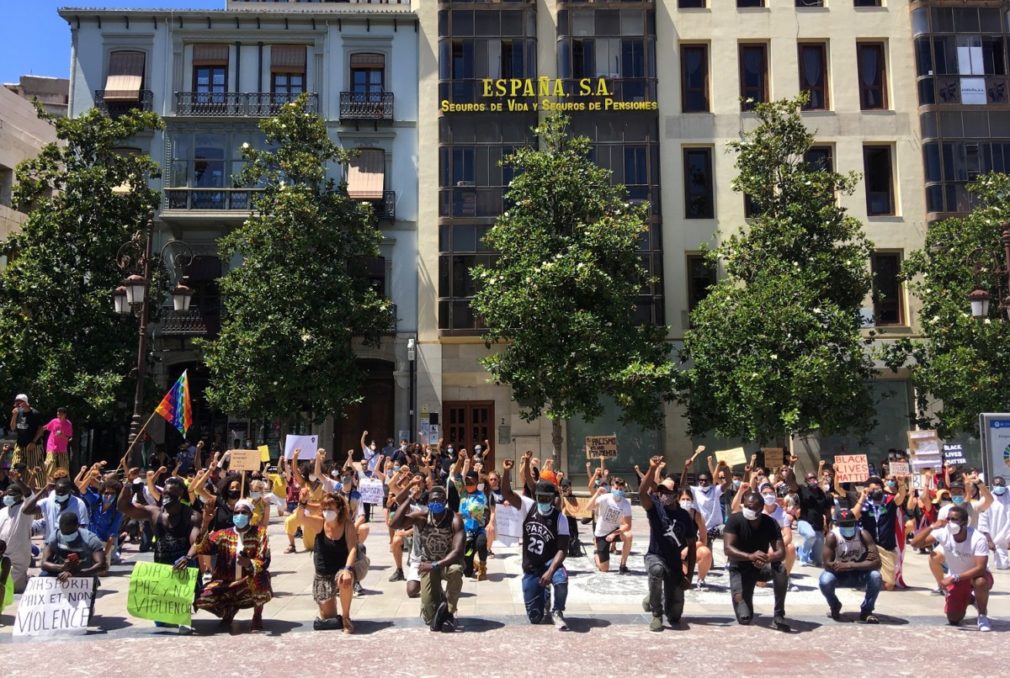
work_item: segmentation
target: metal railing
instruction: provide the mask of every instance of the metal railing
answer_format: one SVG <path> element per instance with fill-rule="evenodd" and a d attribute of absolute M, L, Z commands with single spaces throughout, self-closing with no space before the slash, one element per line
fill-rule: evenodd
<path fill-rule="evenodd" d="M 137 99 L 133 100 L 122 100 L 118 99 L 106 100 L 107 90 L 95 90 L 95 107 L 102 111 L 107 115 L 114 118 L 134 110 L 148 112 L 153 109 L 153 92 L 150 90 L 139 90 Z"/>
<path fill-rule="evenodd" d="M 293 94 L 224 92 L 225 93 L 175 92 L 176 115 L 183 116 L 216 117 L 270 117 L 276 115 L 283 105 L 296 100 L 301 95 Z M 308 96 L 307 107 L 308 112 L 318 112 L 318 94 L 311 92 Z"/>
<path fill-rule="evenodd" d="M 393 120 L 394 104 L 394 94 L 390 92 L 378 92 L 360 93 L 349 91 L 343 91 L 340 95 L 340 120 Z"/>
<path fill-rule="evenodd" d="M 259 189 L 239 188 L 199 188 L 178 187 L 165 189 L 165 209 L 172 210 L 238 210 L 249 211 L 252 207 L 252 196 Z"/>

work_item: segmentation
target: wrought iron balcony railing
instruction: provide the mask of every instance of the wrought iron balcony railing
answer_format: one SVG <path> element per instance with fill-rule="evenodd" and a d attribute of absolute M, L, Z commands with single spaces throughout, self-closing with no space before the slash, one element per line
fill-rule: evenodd
<path fill-rule="evenodd" d="M 394 94 L 390 92 L 377 92 L 361 93 L 345 91 L 340 94 L 340 120 L 393 120 L 394 102 Z"/>
<path fill-rule="evenodd" d="M 297 99 L 299 94 L 255 93 L 240 93 L 234 92 L 214 93 L 192 92 L 176 92 L 176 114 L 180 116 L 213 117 L 270 117 L 276 115 L 282 106 Z M 309 112 L 318 112 L 318 95 L 312 92 L 308 98 L 307 107 Z"/>

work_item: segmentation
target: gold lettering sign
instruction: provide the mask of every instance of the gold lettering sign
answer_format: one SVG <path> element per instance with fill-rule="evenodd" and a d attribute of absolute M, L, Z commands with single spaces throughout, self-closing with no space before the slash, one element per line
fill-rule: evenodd
<path fill-rule="evenodd" d="M 541 110 L 554 112 L 583 111 L 658 111 L 658 103 L 654 101 L 623 101 L 613 98 L 614 90 L 605 78 L 583 78 L 572 81 L 540 77 L 536 78 L 481 79 L 481 102 L 456 103 L 444 98 L 440 103 L 440 110 L 444 113 L 471 112 L 535 112 Z"/>

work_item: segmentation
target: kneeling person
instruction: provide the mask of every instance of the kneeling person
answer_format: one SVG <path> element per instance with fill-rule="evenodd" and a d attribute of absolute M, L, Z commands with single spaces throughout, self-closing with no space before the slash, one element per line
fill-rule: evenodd
<path fill-rule="evenodd" d="M 783 565 L 785 546 L 778 523 L 762 511 L 764 504 L 760 493 L 751 491 L 744 496 L 742 512 L 733 514 L 727 521 L 724 532 L 724 551 L 729 562 L 728 566 L 732 599 L 737 620 L 742 625 L 749 625 L 753 617 L 753 593 L 757 581 L 773 581 L 774 601 L 774 613 L 773 624 L 778 630 L 790 631 L 785 619 L 784 603 L 788 584 L 788 575 Z"/>
<path fill-rule="evenodd" d="M 857 525 L 857 517 L 851 509 L 837 509 L 833 521 L 835 525 L 825 540 L 822 560 L 825 570 L 819 578 L 819 587 L 829 605 L 829 616 L 836 621 L 840 620 L 841 603 L 834 592 L 838 586 L 857 588 L 865 587 L 865 595 L 860 610 L 859 620 L 869 624 L 875 624 L 879 621 L 873 613 L 875 602 L 882 586 L 881 561 L 877 547 L 871 534 Z"/>
<path fill-rule="evenodd" d="M 559 630 L 564 631 L 568 629 L 564 616 L 564 611 L 568 589 L 568 576 L 563 564 L 569 544 L 569 527 L 567 519 L 557 508 L 558 492 L 552 483 L 542 480 L 535 483 L 535 500 L 517 495 L 511 487 L 510 474 L 514 461 L 505 459 L 501 488 L 503 498 L 512 506 L 518 507 L 522 520 L 522 564 L 524 573 L 522 583 L 525 604 L 528 617 L 531 623 L 548 623 L 556 625 Z M 554 605 L 551 613 L 546 612 L 551 599 L 550 586 L 554 587 Z"/>

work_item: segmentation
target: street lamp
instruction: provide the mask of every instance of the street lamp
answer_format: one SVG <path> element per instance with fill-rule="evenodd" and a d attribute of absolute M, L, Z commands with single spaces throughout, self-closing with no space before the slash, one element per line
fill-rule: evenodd
<path fill-rule="evenodd" d="M 980 289 L 976 289 L 969 294 L 972 316 L 977 319 L 982 319 L 988 316 L 990 300 L 990 295 L 987 291 Z"/>
<path fill-rule="evenodd" d="M 183 277 L 172 291 L 173 305 L 176 312 L 184 313 L 189 310 L 192 298 L 195 292 L 194 290 L 186 285 L 188 278 Z"/>
<path fill-rule="evenodd" d="M 119 286 L 113 293 L 113 298 L 115 313 L 122 315 L 130 314 L 131 310 L 127 300 L 127 292 L 125 286 Z"/>
<path fill-rule="evenodd" d="M 999 264 L 996 264 L 996 272 L 1000 274 L 999 287 L 1008 291 L 1007 297 L 999 301 L 999 309 L 1005 313 L 1010 320 L 1010 223 L 1003 223 L 1002 228 L 1001 241 L 1003 246 L 1004 254 L 1003 268 L 999 268 Z M 977 288 L 968 295 L 971 306 L 971 313 L 973 317 L 980 320 L 988 317 L 991 295 L 986 289 Z M 979 248 L 971 256 L 984 255 L 984 248 Z M 981 263 L 976 263 L 976 273 L 982 271 Z"/>

